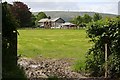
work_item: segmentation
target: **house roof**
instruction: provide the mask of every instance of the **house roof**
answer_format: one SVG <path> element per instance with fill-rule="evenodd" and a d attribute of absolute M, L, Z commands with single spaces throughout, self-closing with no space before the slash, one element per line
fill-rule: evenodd
<path fill-rule="evenodd" d="M 63 26 L 68 25 L 75 25 L 75 24 L 68 22 L 66 22 L 62 24 Z"/>
<path fill-rule="evenodd" d="M 45 18 L 38 21 L 39 22 L 43 22 L 50 21 L 54 22 L 58 20 L 59 18 L 60 20 L 60 17 L 56 18 L 50 18 L 52 19 Z M 61 19 L 62 19 L 63 18 L 61 18 Z"/>
<path fill-rule="evenodd" d="M 56 21 L 61 18 L 59 17 L 57 18 L 51 18 L 51 21 L 55 22 Z"/>
<path fill-rule="evenodd" d="M 50 19 L 46 18 L 40 20 L 37 22 L 43 22 L 50 21 Z"/>

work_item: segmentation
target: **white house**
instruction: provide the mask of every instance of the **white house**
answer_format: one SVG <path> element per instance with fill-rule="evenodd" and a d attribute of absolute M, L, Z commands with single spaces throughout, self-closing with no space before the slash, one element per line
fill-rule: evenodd
<path fill-rule="evenodd" d="M 62 26 L 60 25 L 66 22 L 61 18 L 59 17 L 57 18 L 50 18 L 52 19 L 46 18 L 42 19 L 38 21 L 38 22 L 41 27 L 48 28 L 60 28 Z"/>

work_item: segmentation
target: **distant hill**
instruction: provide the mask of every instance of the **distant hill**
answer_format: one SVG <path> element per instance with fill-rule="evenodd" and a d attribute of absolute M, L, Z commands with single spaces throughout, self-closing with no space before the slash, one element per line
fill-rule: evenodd
<path fill-rule="evenodd" d="M 88 15 L 92 16 L 96 13 L 94 12 L 79 12 L 65 11 L 45 11 L 45 12 L 47 16 L 51 16 L 53 18 L 60 17 L 64 19 L 65 21 L 69 21 L 70 20 L 76 16 L 81 15 L 79 16 L 83 16 L 85 14 L 90 14 Z M 113 14 L 100 13 L 103 17 L 113 17 L 118 16 Z M 34 15 L 37 15 L 39 13 L 37 12 L 33 12 Z"/>

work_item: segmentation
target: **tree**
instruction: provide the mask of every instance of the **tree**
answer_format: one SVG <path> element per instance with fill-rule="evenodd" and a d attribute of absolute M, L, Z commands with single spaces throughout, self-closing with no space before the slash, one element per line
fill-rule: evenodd
<path fill-rule="evenodd" d="M 105 54 L 105 48 L 104 46 L 106 42 L 108 45 L 108 62 L 107 60 L 108 66 L 108 77 L 115 78 L 120 78 L 120 18 L 114 18 L 112 19 L 101 20 L 94 22 L 90 23 L 90 24 L 87 31 L 89 39 L 90 37 L 91 39 L 91 40 L 94 44 L 94 46 L 90 49 L 89 50 L 86 57 L 87 61 L 86 59 L 86 68 L 91 74 L 91 76 L 104 76 L 105 71 L 104 67 L 106 62 L 105 62 L 104 58 L 105 60 L 104 52 Z"/>
<path fill-rule="evenodd" d="M 32 20 L 30 25 L 33 27 L 35 27 L 35 23 L 36 19 L 35 15 L 32 14 L 31 19 Z"/>
<path fill-rule="evenodd" d="M 43 12 L 39 12 L 36 16 L 36 20 L 41 20 L 39 19 L 47 18 L 47 15 Z"/>
<path fill-rule="evenodd" d="M 102 19 L 102 17 L 99 13 L 95 13 L 93 17 L 93 21 L 97 21 L 101 19 Z"/>
<path fill-rule="evenodd" d="M 38 26 L 38 22 L 39 20 L 44 18 L 50 18 L 50 16 L 48 17 L 47 16 L 44 12 L 39 12 L 36 16 L 36 21 L 35 22 L 36 26 Z"/>
<path fill-rule="evenodd" d="M 83 18 L 83 22 L 86 23 L 88 23 L 92 21 L 92 17 L 87 14 L 84 14 Z"/>
<path fill-rule="evenodd" d="M 28 6 L 22 2 L 15 1 L 14 3 L 13 1 L 13 5 L 11 7 L 12 12 L 15 16 L 18 21 L 19 19 L 19 23 L 21 28 L 24 27 L 31 27 L 32 19 L 32 14 L 29 10 L 31 9 L 29 8 L 28 7 Z"/>
<path fill-rule="evenodd" d="M 18 22 L 12 14 L 11 9 L 10 11 L 10 6 L 7 2 L 3 2 L 5 3 L 2 3 L 2 78 L 4 79 L 9 78 L 13 79 L 11 78 L 15 79 L 13 78 L 25 78 L 23 73 L 21 69 L 19 69 L 19 67 L 17 65 L 17 29 L 15 28 L 19 26 Z"/>
<path fill-rule="evenodd" d="M 77 25 L 77 26 L 81 26 L 80 25 L 82 22 L 83 21 L 81 16 L 78 16 L 74 18 L 70 21 L 73 23 Z"/>

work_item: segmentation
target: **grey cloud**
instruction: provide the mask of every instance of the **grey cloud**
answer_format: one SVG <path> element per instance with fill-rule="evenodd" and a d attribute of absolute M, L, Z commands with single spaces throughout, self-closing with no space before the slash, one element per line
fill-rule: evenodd
<path fill-rule="evenodd" d="M 120 0 L 118 3 L 118 15 L 120 15 Z"/>
<path fill-rule="evenodd" d="M 117 14 L 118 6 L 117 8 L 118 3 L 116 2 L 26 2 L 27 6 L 28 4 L 31 9 L 31 11 L 35 11 L 33 12 L 37 11 L 41 11 L 54 10 L 58 10 L 69 11 L 67 10 L 76 11 L 92 11 L 97 12 L 108 13 L 112 13 Z"/>
<path fill-rule="evenodd" d="M 79 9 L 78 5 L 75 5 L 78 3 L 74 2 L 28 2 L 27 5 L 28 3 L 29 7 L 35 10 L 35 9 L 38 10 L 78 10 Z"/>

